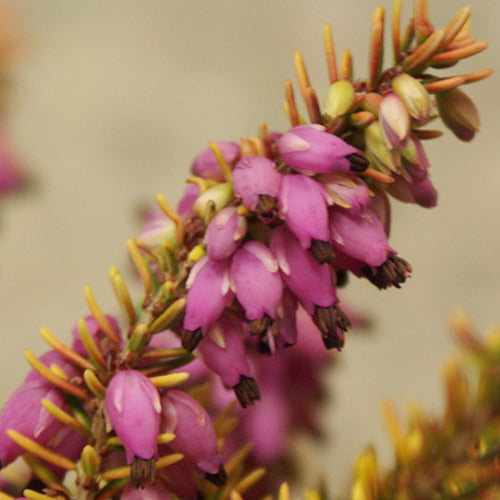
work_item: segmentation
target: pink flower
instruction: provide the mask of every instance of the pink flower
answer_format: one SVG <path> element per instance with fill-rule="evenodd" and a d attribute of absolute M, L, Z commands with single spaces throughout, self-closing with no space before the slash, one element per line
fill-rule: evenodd
<path fill-rule="evenodd" d="M 225 180 L 221 170 L 211 149 L 206 147 L 196 158 L 193 162 L 191 168 L 194 175 L 207 179 L 211 179 L 220 182 L 224 182 Z M 234 166 L 241 156 L 240 147 L 237 143 L 229 141 L 216 141 L 216 143 L 220 149 L 225 160 L 230 166 Z"/>
<path fill-rule="evenodd" d="M 266 314 L 273 319 L 275 319 L 278 305 L 281 299 L 283 286 L 279 272 L 278 264 L 270 249 L 262 243 L 255 241 L 248 241 L 234 254 L 231 264 L 231 286 L 238 300 L 244 309 L 249 320 L 256 320 L 261 318 Z"/>
<path fill-rule="evenodd" d="M 360 215 L 351 213 L 349 210 L 338 207 L 331 208 L 330 224 L 332 236 L 332 243 L 334 247 L 339 249 L 346 254 L 356 259 L 360 260 L 373 267 L 381 265 L 387 258 L 387 252 L 395 252 L 388 244 L 387 237 L 381 222 L 372 210 L 367 209 Z"/>
<path fill-rule="evenodd" d="M 184 321 L 183 345 L 186 349 L 193 350 L 207 329 L 215 322 L 232 299 L 233 295 L 230 289 L 229 274 L 229 261 L 213 261 L 208 257 L 203 257 L 192 268 L 187 281 L 188 288 L 186 310 Z M 193 336 L 188 332 L 196 332 Z"/>
<path fill-rule="evenodd" d="M 368 164 L 360 150 L 346 143 L 340 138 L 327 132 L 323 126 L 315 124 L 307 124 L 294 127 L 282 135 L 277 142 L 277 147 L 283 161 L 295 170 L 308 175 L 320 173 L 362 171 L 367 168 Z"/>
<path fill-rule="evenodd" d="M 288 226 L 299 240 L 301 245 L 305 249 L 310 248 L 312 239 L 320 241 L 328 241 L 330 236 L 329 232 L 328 223 L 327 196 L 323 187 L 313 179 L 304 175 L 285 175 L 283 178 L 279 197 L 280 205 L 280 211 L 283 215 Z"/>
<path fill-rule="evenodd" d="M 282 177 L 277 171 L 275 163 L 266 157 L 260 156 L 245 156 L 236 165 L 232 173 L 233 186 L 235 194 L 241 198 L 246 207 L 253 211 L 257 211 L 264 219 L 272 217 L 276 207 L 276 200 L 278 196 Z"/>
<path fill-rule="evenodd" d="M 47 411 L 41 404 L 41 399 L 46 399 L 60 408 L 65 407 L 63 394 L 51 384 L 45 380 L 31 380 L 24 383 L 15 391 L 11 395 L 5 404 L 0 415 L 0 466 L 4 467 L 26 452 L 26 450 L 18 445 L 6 434 L 7 430 L 12 429 L 42 445 L 46 444 L 51 437 L 64 425 Z"/>
<path fill-rule="evenodd" d="M 359 213 L 369 205 L 371 200 L 370 192 L 366 183 L 354 175 L 350 174 L 331 173 L 320 175 L 317 180 L 319 181 L 334 204 L 347 208 L 354 213 Z"/>
<path fill-rule="evenodd" d="M 218 483 L 225 484 L 225 474 L 220 453 L 217 446 L 217 437 L 210 417 L 204 408 L 194 399 L 184 392 L 176 390 L 167 390 L 161 398 L 162 414 L 161 431 L 174 433 L 176 437 L 168 446 L 172 451 L 184 454 L 183 459 L 193 463 L 197 469 Z"/>
<path fill-rule="evenodd" d="M 236 207 L 226 207 L 216 214 L 208 226 L 205 237 L 208 257 L 213 260 L 223 260 L 231 256 L 241 244 L 242 240 L 246 233 L 247 227 L 246 218 L 239 215 Z"/>
<path fill-rule="evenodd" d="M 193 208 L 194 203 L 200 194 L 200 188 L 195 184 L 187 184 L 184 190 L 183 196 L 179 202 L 177 206 L 177 212 L 183 219 L 187 219 L 195 215 Z"/>
<path fill-rule="evenodd" d="M 161 405 L 158 391 L 149 379 L 139 371 L 133 370 L 123 370 L 114 375 L 106 391 L 105 402 L 105 411 L 110 424 L 120 439 L 125 449 L 127 463 L 131 464 L 138 459 L 149 461 L 157 456 L 157 437 L 159 432 Z"/>

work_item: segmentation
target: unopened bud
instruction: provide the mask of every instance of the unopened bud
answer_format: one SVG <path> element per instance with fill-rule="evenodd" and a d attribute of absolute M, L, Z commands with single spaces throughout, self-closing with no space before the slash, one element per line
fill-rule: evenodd
<path fill-rule="evenodd" d="M 223 208 L 228 205 L 232 198 L 233 192 L 231 185 L 228 183 L 220 183 L 208 189 L 196 199 L 193 209 L 198 216 L 203 217 L 211 201 L 214 206 L 216 212 L 220 211 Z"/>
<path fill-rule="evenodd" d="M 418 125 L 423 125 L 429 121 L 432 109 L 432 104 L 429 93 L 421 83 L 407 73 L 402 73 L 392 80 L 392 86 L 393 90 L 403 101 L 410 115 Z"/>
<path fill-rule="evenodd" d="M 100 465 L 100 460 L 99 456 L 96 451 L 92 446 L 88 445 L 84 447 L 84 448 L 81 454 L 81 463 L 84 473 L 89 477 L 93 477 L 97 475 L 99 471 Z"/>
<path fill-rule="evenodd" d="M 436 97 L 439 113 L 446 126 L 462 141 L 471 141 L 479 129 L 480 120 L 478 111 L 472 100 L 459 88 L 454 88 L 449 90 L 437 93 Z"/>
<path fill-rule="evenodd" d="M 391 93 L 384 98 L 379 109 L 379 120 L 381 133 L 389 149 L 399 149 L 407 146 L 410 128 L 410 116 L 402 99 L 397 95 Z"/>
<path fill-rule="evenodd" d="M 325 100 L 325 111 L 329 116 L 333 120 L 347 113 L 354 102 L 355 98 L 355 91 L 351 82 L 347 80 L 339 80 L 331 85 L 327 93 Z"/>
<path fill-rule="evenodd" d="M 379 122 L 378 121 L 373 123 L 365 129 L 364 136 L 366 147 L 366 155 L 374 165 L 384 172 L 390 171 L 397 172 L 400 168 L 400 154 L 396 151 L 392 151 L 387 147 L 386 142 L 382 134 Z"/>

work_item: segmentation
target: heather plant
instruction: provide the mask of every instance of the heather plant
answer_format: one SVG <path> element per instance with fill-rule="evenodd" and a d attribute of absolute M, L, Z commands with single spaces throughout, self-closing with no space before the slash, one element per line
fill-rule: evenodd
<path fill-rule="evenodd" d="M 438 138 L 442 133 L 425 127 L 438 117 L 460 140 L 471 141 L 480 126 L 477 109 L 460 87 L 487 77 L 491 69 L 452 77 L 437 73 L 484 49 L 487 43 L 475 41 L 469 30 L 471 10 L 463 7 L 444 28 L 435 30 L 429 19 L 427 1 L 415 0 L 414 16 L 403 32 L 400 28 L 401 1 L 394 1 L 391 26 L 394 65 L 383 67 L 384 8 L 377 8 L 372 21 L 368 79 L 355 79 L 350 51 L 344 51 L 338 62 L 329 25 L 324 26 L 323 39 L 330 85 L 322 107 L 312 87 L 300 52 L 295 52 L 295 70 L 309 121 L 300 114 L 291 82 L 285 83 L 285 108 L 291 127 L 281 134 L 261 124 L 255 137 L 213 142 L 194 159 L 184 194 L 175 210 L 160 193 L 156 196 L 161 213 L 153 213 L 137 237 L 127 240 L 127 250 L 145 289 L 142 297 L 133 298 L 117 268 L 113 267 L 108 276 L 124 317 L 116 318 L 101 310 L 90 287 L 84 287 L 90 315 L 76 320 L 70 343 L 64 343 L 43 327 L 40 333 L 52 349 L 38 358 L 26 348 L 25 355 L 32 368 L 22 385 L 9 397 L 0 416 L 0 459 L 5 500 L 23 490 L 24 498 L 133 499 L 137 498 L 234 499 L 258 496 L 254 485 L 286 455 L 289 436 L 297 430 L 317 431 L 316 413 L 322 393 L 321 375 L 331 349 L 342 350 L 351 322 L 337 291 L 352 277 L 364 278 L 381 290 L 402 285 L 411 274 L 411 266 L 389 243 L 392 199 L 431 208 L 437 204 L 437 191 L 431 181 L 423 141 Z M 434 436 L 423 419 L 414 422 L 408 439 L 396 425 L 387 406 L 399 461 L 396 475 L 379 478 L 372 451 L 359 459 L 352 498 L 412 498 L 401 464 L 415 468 L 430 458 Z M 448 447 L 465 431 L 451 425 Z M 450 413 L 458 409 L 454 389 L 449 394 Z M 426 491 L 444 491 L 443 483 L 436 479 Z M 285 482 L 277 495 L 283 500 L 291 495 Z M 495 418 L 492 409 L 479 426 Z M 423 465 L 417 477 L 424 481 L 427 469 Z M 464 493 L 461 482 L 450 494 Z M 307 498 L 321 498 L 324 493 L 310 492 Z M 483 460 L 483 454 L 459 456 Z M 460 379 L 449 377 L 450 388 Z M 490 472 L 498 472 L 495 461 Z"/>

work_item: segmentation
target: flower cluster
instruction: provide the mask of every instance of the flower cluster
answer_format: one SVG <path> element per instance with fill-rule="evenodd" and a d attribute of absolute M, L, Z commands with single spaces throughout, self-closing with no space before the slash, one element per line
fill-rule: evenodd
<path fill-rule="evenodd" d="M 439 113 L 447 126 L 461 139 L 470 140 L 479 127 L 474 105 L 457 86 L 484 78 L 490 71 L 446 78 L 434 77 L 428 69 L 446 67 L 486 46 L 473 40 L 468 30 L 469 8 L 462 9 L 445 28 L 435 32 L 428 18 L 426 1 L 416 0 L 415 17 L 402 37 L 399 32 L 400 2 L 396 1 L 393 18 L 394 66 L 382 72 L 383 8 L 375 10 L 370 49 L 370 72 L 367 80 L 353 79 L 350 52 L 343 53 L 338 70 L 329 25 L 325 26 L 324 37 L 330 86 L 322 112 L 308 78 L 301 54 L 296 52 L 295 65 L 301 91 L 311 123 L 306 123 L 298 112 L 290 81 L 286 85 L 285 108 L 292 126 L 285 133 L 269 132 L 264 123 L 255 138 L 214 142 L 194 160 L 184 196 L 175 211 L 160 194 L 156 197 L 164 215 L 149 222 L 137 237 L 127 240 L 128 253 L 144 285 L 144 297 L 134 302 L 118 269 L 110 269 L 110 281 L 125 318 L 120 321 L 103 313 L 87 285 L 85 296 L 91 315 L 78 321 L 69 347 L 44 328 L 40 331 L 52 350 L 38 358 L 26 349 L 26 357 L 33 369 L 18 390 L 11 395 L 0 416 L 0 467 L 16 467 L 20 456 L 29 467 L 25 498 L 171 498 L 237 499 L 265 473 L 260 466 L 248 472 L 243 463 L 255 440 L 255 455 L 261 462 L 273 460 L 284 451 L 286 434 L 295 427 L 314 427 L 314 408 L 320 388 L 318 373 L 326 358 L 325 348 L 342 349 L 350 322 L 341 307 L 337 291 L 350 273 L 367 279 L 379 289 L 401 286 L 412 269 L 388 243 L 391 215 L 389 197 L 431 208 L 438 198 L 428 174 L 429 165 L 421 140 L 437 137 L 438 132 L 421 128 Z M 233 391 L 240 405 L 242 433 L 233 439 L 228 436 L 235 425 Z M 72 486 L 65 482 L 68 470 L 77 474 Z M 289 499 L 287 487 L 283 486 L 279 498 Z M 221 379 L 207 387 L 210 374 Z M 262 403 L 243 411 L 262 397 Z"/>

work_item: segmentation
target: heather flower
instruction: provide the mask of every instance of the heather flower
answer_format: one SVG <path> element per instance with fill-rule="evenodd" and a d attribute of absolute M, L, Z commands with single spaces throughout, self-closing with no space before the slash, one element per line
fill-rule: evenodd
<path fill-rule="evenodd" d="M 214 261 L 208 257 L 204 257 L 195 264 L 191 271 L 186 285 L 188 289 L 184 325 L 183 346 L 190 350 L 194 349 L 202 336 L 221 314 L 233 297 L 230 287 L 229 274 L 229 263 L 225 261 Z"/>
<path fill-rule="evenodd" d="M 201 152 L 192 163 L 191 170 L 194 175 L 207 179 L 211 179 L 220 182 L 224 182 L 224 176 L 219 166 L 211 148 L 207 148 Z M 225 160 L 230 166 L 234 166 L 240 157 L 240 147 L 237 143 L 229 141 L 217 141 L 216 144 L 220 149 Z"/>
<path fill-rule="evenodd" d="M 148 378 L 140 372 L 135 370 L 126 370 L 118 372 L 112 379 L 106 391 L 105 404 L 106 415 L 110 425 L 120 439 L 125 449 L 127 464 L 132 464 L 131 479 L 135 485 L 144 485 L 150 479 L 154 479 L 155 472 L 153 460 L 157 455 L 157 437 L 159 432 L 161 407 L 159 394 L 157 390 Z"/>
<path fill-rule="evenodd" d="M 353 214 L 349 210 L 339 207 L 331 208 L 330 219 L 330 224 L 333 246 L 355 259 L 360 260 L 372 267 L 377 267 L 387 260 L 387 252 L 395 252 L 389 245 L 386 234 L 382 224 L 376 215 L 371 209 L 367 209 L 361 214 Z"/>
<path fill-rule="evenodd" d="M 400 201 L 408 203 L 415 203 L 425 208 L 431 208 L 437 205 L 438 194 L 429 177 L 426 177 L 422 182 L 414 182 L 408 181 L 401 176 L 398 176 L 393 184 L 389 186 L 388 191 L 392 196 Z"/>
<path fill-rule="evenodd" d="M 46 410 L 41 404 L 41 399 L 46 399 L 61 409 L 65 404 L 63 394 L 45 380 L 29 380 L 21 385 L 7 400 L 0 415 L 0 467 L 4 467 L 26 452 L 24 449 L 11 439 L 6 432 L 11 429 L 43 445 L 64 425 Z"/>
<path fill-rule="evenodd" d="M 410 129 L 410 117 L 403 101 L 399 96 L 391 93 L 384 97 L 380 105 L 379 112 L 379 121 L 381 133 L 385 140 L 387 147 L 391 149 L 395 148 L 399 149 L 407 146 Z"/>
<path fill-rule="evenodd" d="M 364 209 L 368 207 L 371 201 L 370 191 L 366 183 L 356 176 L 351 174 L 345 174 L 334 173 L 330 174 L 323 174 L 317 178 L 334 204 L 347 208 L 354 213 L 361 213 Z"/>
<path fill-rule="evenodd" d="M 246 317 L 251 321 L 262 319 L 266 315 L 275 320 L 278 305 L 281 299 L 283 285 L 278 270 L 278 264 L 270 249 L 266 246 L 256 241 L 248 241 L 234 255 L 231 262 L 231 287 L 236 296 L 246 313 Z"/>
<path fill-rule="evenodd" d="M 205 237 L 207 253 L 208 257 L 213 260 L 223 260 L 231 256 L 241 244 L 242 240 L 246 233 L 247 227 L 246 218 L 239 215 L 236 207 L 226 207 L 216 214 L 208 226 Z"/>
<path fill-rule="evenodd" d="M 256 212 L 265 219 L 270 217 L 272 219 L 277 207 L 277 198 L 279 193 L 282 176 L 277 172 L 275 163 L 271 160 L 262 156 L 245 156 L 236 164 L 232 174 L 232 179 L 235 195 L 241 198 L 245 206 L 251 210 Z"/>
<path fill-rule="evenodd" d="M 279 197 L 280 207 L 280 211 L 283 215 L 288 226 L 298 239 L 304 249 L 310 248 L 313 240 L 325 242 L 329 239 L 327 202 L 329 201 L 323 186 L 308 176 L 300 175 L 285 175 L 283 178 Z"/>
<path fill-rule="evenodd" d="M 161 432 L 173 432 L 176 437 L 168 446 L 172 450 L 184 455 L 183 459 L 193 463 L 200 472 L 204 473 L 206 478 L 219 485 L 224 484 L 226 476 L 222 463 L 222 459 L 217 446 L 217 437 L 210 417 L 204 408 L 194 399 L 184 392 L 176 390 L 167 390 L 161 398 L 162 415 Z"/>
<path fill-rule="evenodd" d="M 362 171 L 366 169 L 367 164 L 361 151 L 345 142 L 340 138 L 327 132 L 323 126 L 314 124 L 297 126 L 284 133 L 277 142 L 277 147 L 282 160 L 292 168 L 304 174 L 311 175 L 319 173 L 341 172 Z"/>
<path fill-rule="evenodd" d="M 228 313 L 224 313 L 212 327 L 207 336 L 202 339 L 198 346 L 197 351 L 201 356 L 206 366 L 220 377 L 223 383 L 229 388 L 233 388 L 242 406 L 249 406 L 254 400 L 259 399 L 259 393 L 246 358 L 246 353 L 241 323 L 233 316 Z"/>

